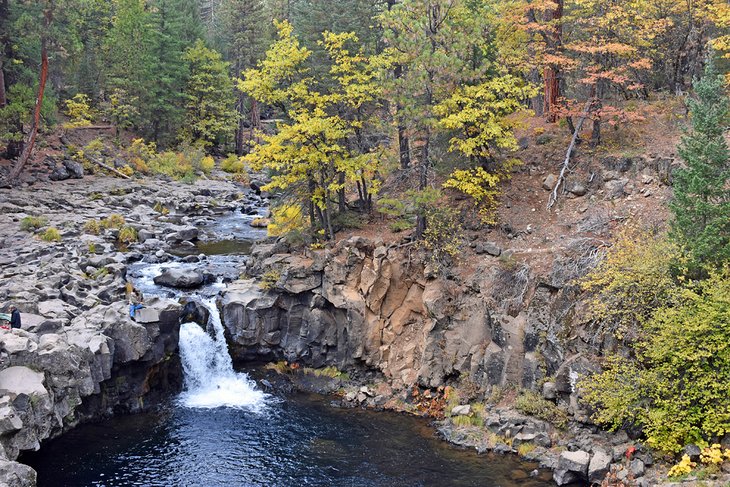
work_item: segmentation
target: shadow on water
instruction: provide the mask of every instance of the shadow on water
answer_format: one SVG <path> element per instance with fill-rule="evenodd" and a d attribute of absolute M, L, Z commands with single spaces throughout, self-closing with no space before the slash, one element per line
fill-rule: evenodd
<path fill-rule="evenodd" d="M 204 254 L 209 256 L 220 255 L 249 255 L 254 242 L 251 240 L 239 240 L 233 239 L 231 240 L 205 241 L 196 242 L 195 246 L 176 247 L 171 249 L 170 253 L 174 255 L 182 257 L 192 255 Z"/>
<path fill-rule="evenodd" d="M 534 487 L 552 485 L 546 481 L 530 478 L 526 475 L 533 466 L 518 462 L 514 457 L 488 456 L 455 448 L 438 439 L 424 420 L 393 413 L 331 408 L 320 396 L 297 395 L 269 405 L 263 413 L 228 408 L 196 409 L 173 406 L 158 412 L 115 418 L 101 423 L 81 426 L 44 446 L 40 452 L 26 455 L 21 459 L 38 470 L 38 486 L 116 486 L 139 485 L 152 486 L 227 485 L 250 486 L 350 486 L 354 487 L 519 486 Z"/>

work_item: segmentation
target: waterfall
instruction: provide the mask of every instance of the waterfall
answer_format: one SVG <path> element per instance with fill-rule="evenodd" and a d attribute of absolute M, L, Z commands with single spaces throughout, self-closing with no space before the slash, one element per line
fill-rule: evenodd
<path fill-rule="evenodd" d="M 244 373 L 238 373 L 233 370 L 231 357 L 229 353 L 219 312 L 214 298 L 202 301 L 210 313 L 208 327 L 212 333 L 208 333 L 195 323 L 184 323 L 180 329 L 179 348 L 184 372 L 185 390 L 180 397 L 181 404 L 193 408 L 211 408 L 222 407 L 243 408 L 251 410 L 261 410 L 265 404 L 266 394 L 256 389 L 253 381 Z"/>

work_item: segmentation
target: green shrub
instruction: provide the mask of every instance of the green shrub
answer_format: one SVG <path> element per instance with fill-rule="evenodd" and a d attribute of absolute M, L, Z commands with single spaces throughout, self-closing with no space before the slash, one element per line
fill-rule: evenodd
<path fill-rule="evenodd" d="M 161 202 L 157 201 L 154 206 L 153 210 L 163 215 L 165 215 L 169 214 L 169 209 L 164 206 Z"/>
<path fill-rule="evenodd" d="M 318 369 L 305 368 L 304 371 L 305 373 L 309 373 L 317 377 L 326 377 L 337 380 L 348 381 L 350 378 L 348 374 L 339 370 L 336 367 L 330 366 Z"/>
<path fill-rule="evenodd" d="M 103 267 L 98 269 L 90 276 L 88 276 L 92 279 L 97 280 L 106 276 L 110 273 L 109 269 L 105 267 Z"/>
<path fill-rule="evenodd" d="M 345 212 L 343 213 L 338 213 L 332 220 L 333 226 L 337 229 L 362 229 L 365 224 L 363 216 L 353 212 Z"/>
<path fill-rule="evenodd" d="M 117 239 L 119 243 L 124 244 L 129 244 L 138 241 L 137 233 L 136 229 L 130 226 L 123 226 L 120 230 Z"/>
<path fill-rule="evenodd" d="M 460 253 L 463 242 L 463 232 L 459 219 L 457 211 L 447 206 L 442 206 L 438 207 L 433 207 L 426 210 L 426 227 L 423 237 L 423 244 L 425 248 L 429 250 L 431 254 L 430 259 L 435 266 L 439 270 L 450 264 L 451 260 Z"/>
<path fill-rule="evenodd" d="M 62 126 L 65 128 L 71 128 L 89 126 L 93 117 L 93 112 L 90 105 L 91 101 L 87 95 L 81 93 L 76 95 L 71 99 L 65 100 L 65 114 L 69 117 L 69 121 Z"/>
<path fill-rule="evenodd" d="M 209 156 L 206 156 L 202 158 L 200 167 L 203 173 L 207 174 L 211 173 L 215 166 L 215 161 L 213 157 Z"/>
<path fill-rule="evenodd" d="M 379 213 L 385 216 L 392 217 L 401 217 L 405 214 L 406 210 L 405 204 L 400 200 L 393 198 L 380 198 L 376 203 L 376 208 Z"/>
<path fill-rule="evenodd" d="M 228 173 L 241 173 L 245 172 L 246 168 L 244 162 L 239 157 L 234 154 L 230 154 L 227 158 L 223 159 L 220 166 L 222 170 Z"/>
<path fill-rule="evenodd" d="M 58 229 L 52 227 L 48 227 L 41 235 L 41 240 L 48 242 L 57 242 L 61 241 L 61 235 Z"/>
<path fill-rule="evenodd" d="M 267 270 L 260 278 L 259 287 L 264 290 L 269 290 L 274 288 L 279 280 L 281 276 L 280 272 L 276 270 Z"/>
<path fill-rule="evenodd" d="M 453 416 L 451 419 L 452 423 L 457 426 L 478 426 L 480 427 L 484 425 L 484 420 L 476 415 L 461 415 L 457 416 Z"/>
<path fill-rule="evenodd" d="M 104 228 L 103 222 L 93 219 L 86 222 L 83 227 L 83 231 L 88 234 L 97 235 L 101 233 Z"/>
<path fill-rule="evenodd" d="M 125 224 L 125 220 L 123 216 L 119 214 L 113 213 L 106 218 L 100 221 L 100 223 L 104 228 L 111 229 L 120 229 Z"/>
<path fill-rule="evenodd" d="M 406 219 L 399 219 L 390 223 L 389 227 L 392 232 L 397 233 L 409 230 L 414 228 L 414 223 Z"/>
<path fill-rule="evenodd" d="M 528 455 L 530 453 L 535 450 L 536 446 L 534 443 L 522 443 L 518 446 L 517 451 L 519 456 L 524 457 Z"/>
<path fill-rule="evenodd" d="M 568 423 L 568 417 L 566 413 L 558 408 L 555 404 L 545 399 L 540 395 L 533 391 L 525 390 L 515 399 L 515 408 L 522 413 L 542 419 L 551 423 L 559 428 L 565 428 Z"/>
<path fill-rule="evenodd" d="M 601 325 L 605 331 L 612 332 L 619 338 L 623 338 L 628 332 L 632 336 L 641 329 L 641 324 L 651 317 L 655 310 L 660 307 L 670 305 L 680 299 L 681 287 L 673 275 L 675 268 L 682 265 L 681 251 L 678 247 L 664 238 L 641 232 L 630 230 L 621 235 L 599 265 L 582 279 L 580 283 L 583 289 L 592 293 L 590 304 L 589 317 Z"/>
<path fill-rule="evenodd" d="M 730 268 L 726 267 L 721 271 L 711 272 L 709 278 L 700 282 L 690 282 L 683 287 L 680 300 L 671 305 L 661 303 L 651 316 L 641 323 L 642 334 L 633 347 L 636 358 L 615 357 L 609 360 L 604 371 L 587 378 L 579 383 L 585 401 L 596 409 L 593 419 L 614 429 L 628 425 L 638 425 L 642 427 L 648 445 L 665 452 L 675 453 L 688 443 L 704 445 L 713 437 L 724 436 L 730 429 L 730 396 L 727 391 L 730 380 Z"/>
<path fill-rule="evenodd" d="M 22 231 L 33 232 L 45 226 L 48 222 L 47 218 L 43 217 L 33 216 L 26 216 L 21 220 L 20 224 L 20 228 Z"/>

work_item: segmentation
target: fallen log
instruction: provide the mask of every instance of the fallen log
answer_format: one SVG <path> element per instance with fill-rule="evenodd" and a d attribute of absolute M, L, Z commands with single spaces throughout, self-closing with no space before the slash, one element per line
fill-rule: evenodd
<path fill-rule="evenodd" d="M 128 176 L 114 168 L 108 165 L 96 160 L 92 158 L 90 158 L 91 162 L 92 162 L 101 167 L 111 172 L 112 172 L 125 179 L 132 179 Z"/>

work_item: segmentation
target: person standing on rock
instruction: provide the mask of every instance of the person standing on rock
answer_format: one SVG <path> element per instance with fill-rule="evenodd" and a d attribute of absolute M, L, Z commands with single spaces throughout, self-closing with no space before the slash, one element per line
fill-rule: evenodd
<path fill-rule="evenodd" d="M 11 318 L 10 323 L 11 329 L 16 328 L 21 328 L 21 316 L 19 311 L 15 306 L 11 306 L 10 308 L 11 314 Z"/>

